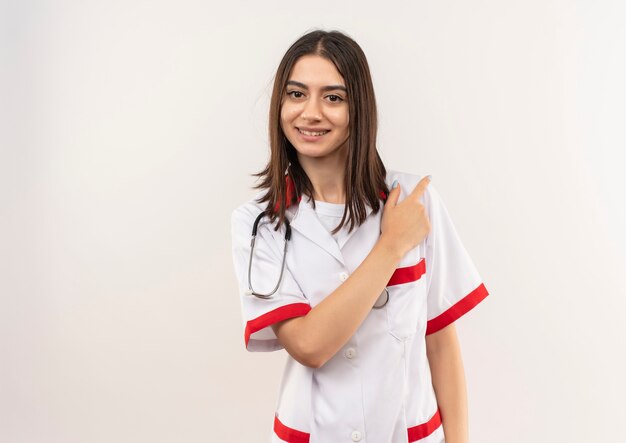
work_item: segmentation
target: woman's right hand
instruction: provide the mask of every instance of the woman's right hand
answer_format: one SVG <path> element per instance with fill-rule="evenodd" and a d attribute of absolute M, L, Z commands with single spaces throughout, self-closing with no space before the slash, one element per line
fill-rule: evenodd
<path fill-rule="evenodd" d="M 410 194 L 409 193 L 402 202 L 398 203 L 398 199 L 400 195 L 400 185 L 398 184 L 396 188 L 392 188 L 385 204 L 381 224 L 381 235 L 379 241 L 385 242 L 390 249 L 401 258 L 410 250 L 422 242 L 430 231 L 431 226 L 427 216 L 425 208 L 420 199 L 430 181 L 427 175 L 421 179 Z"/>

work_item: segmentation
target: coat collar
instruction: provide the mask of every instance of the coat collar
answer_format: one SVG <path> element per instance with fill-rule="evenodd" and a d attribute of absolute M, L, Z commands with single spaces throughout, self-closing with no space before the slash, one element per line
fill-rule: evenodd
<path fill-rule="evenodd" d="M 305 196 L 295 208 L 291 208 L 288 210 L 295 213 L 291 221 L 291 226 L 293 230 L 297 231 L 305 237 L 321 248 L 345 266 L 345 261 L 338 244 L 319 219 L 315 211 L 309 198 Z"/>
<path fill-rule="evenodd" d="M 287 204 L 286 213 L 289 217 L 291 227 L 320 247 L 337 260 L 345 267 L 346 265 L 343 255 L 338 244 L 327 229 L 319 219 L 313 205 L 311 198 L 307 196 L 298 196 L 297 200 L 299 204 L 291 204 L 291 196 L 290 192 L 296 192 L 288 175 L 286 176 L 287 184 Z M 366 217 L 371 214 L 372 208 L 366 204 Z M 382 190 L 380 195 L 384 202 L 387 196 Z M 359 227 L 355 227 L 349 236 L 353 235 Z"/>

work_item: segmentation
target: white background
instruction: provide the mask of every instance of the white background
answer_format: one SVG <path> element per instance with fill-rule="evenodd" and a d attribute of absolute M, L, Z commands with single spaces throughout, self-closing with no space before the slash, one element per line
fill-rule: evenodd
<path fill-rule="evenodd" d="M 370 62 L 379 108 L 379 150 L 388 168 L 431 175 L 491 295 L 458 323 L 468 385 L 471 441 L 475 443 L 586 442 L 622 441 L 626 363 L 623 352 L 626 265 L 625 150 L 626 7 L 619 1 L 498 0 L 393 2 L 363 1 L 272 2 L 148 1 L 14 1 L 0 2 L 0 441 L 13 443 L 266 442 L 269 435 L 285 353 L 248 353 L 244 348 L 242 319 L 230 252 L 230 212 L 253 195 L 251 174 L 261 169 L 267 159 L 267 113 L 273 75 L 283 53 L 302 34 L 315 28 L 344 30 L 362 46 Z"/>

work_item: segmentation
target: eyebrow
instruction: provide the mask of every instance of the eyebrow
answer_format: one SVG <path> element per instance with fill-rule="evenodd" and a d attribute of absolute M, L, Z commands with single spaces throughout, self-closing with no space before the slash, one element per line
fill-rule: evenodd
<path fill-rule="evenodd" d="M 341 90 L 347 93 L 347 90 L 345 86 L 341 85 L 326 85 L 328 86 L 324 86 L 320 89 L 323 91 L 340 90 Z M 300 87 L 304 89 L 308 90 L 308 86 L 303 83 L 296 81 L 292 80 L 288 80 L 286 85 L 292 85 Z"/>

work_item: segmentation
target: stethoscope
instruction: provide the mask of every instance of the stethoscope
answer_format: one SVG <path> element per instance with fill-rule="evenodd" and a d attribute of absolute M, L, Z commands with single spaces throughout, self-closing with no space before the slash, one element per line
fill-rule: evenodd
<path fill-rule="evenodd" d="M 266 211 L 262 211 L 255 220 L 252 230 L 251 247 L 249 260 L 248 273 L 248 290 L 246 291 L 246 295 L 253 295 L 261 299 L 270 299 L 279 287 L 283 276 L 288 243 L 291 237 L 291 231 L 290 224 L 286 217 L 284 220 L 286 228 L 284 238 L 284 244 L 282 260 L 280 274 L 276 285 L 272 291 L 265 294 L 254 291 L 252 284 L 252 276 L 251 278 L 253 256 L 258 226 L 261 220 L 267 213 Z M 385 306 L 389 300 L 389 292 L 386 286 L 383 291 L 373 306 L 374 309 L 379 309 Z M 384 293 L 385 299 L 384 303 L 379 303 Z"/>

